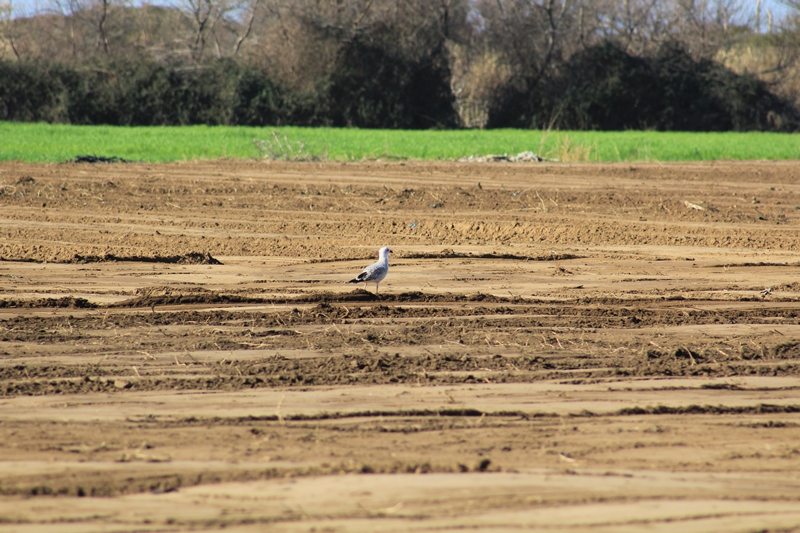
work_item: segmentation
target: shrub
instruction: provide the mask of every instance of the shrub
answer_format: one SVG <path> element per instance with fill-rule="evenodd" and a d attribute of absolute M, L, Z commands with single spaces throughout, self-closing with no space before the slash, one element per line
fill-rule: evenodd
<path fill-rule="evenodd" d="M 364 128 L 389 128 L 406 129 L 451 128 L 457 126 L 458 120 L 454 97 L 450 88 L 450 71 L 446 57 L 441 46 L 422 60 L 413 60 L 392 55 L 383 47 L 367 44 L 355 40 L 346 45 L 341 52 L 329 88 L 330 117 L 334 126 L 352 126 Z"/>
<path fill-rule="evenodd" d="M 612 43 L 607 42 L 575 54 L 557 75 L 523 91 L 507 91 L 490 110 L 489 127 L 555 127 L 563 129 L 598 130 L 651 129 L 670 131 L 695 131 L 760 130 L 793 131 L 800 125 L 800 115 L 793 106 L 771 93 L 765 83 L 748 74 L 738 74 L 713 61 L 706 59 L 696 60 L 677 44 L 666 45 L 653 57 L 632 56 Z"/>
<path fill-rule="evenodd" d="M 64 96 L 66 103 L 68 122 L 75 124 L 119 124 L 120 120 L 118 111 L 119 99 L 117 84 L 117 74 L 113 71 L 107 69 L 86 67 L 76 69 L 60 68 L 59 76 L 64 88 Z"/>
<path fill-rule="evenodd" d="M 322 113 L 319 98 L 312 94 L 301 94 L 293 92 L 282 87 L 269 78 L 265 73 L 253 68 L 245 68 L 240 77 L 237 87 L 236 102 L 233 109 L 232 123 L 239 125 L 262 126 L 301 125 L 307 126 L 324 125 L 326 121 Z"/>
<path fill-rule="evenodd" d="M 16 63 L 1 61 L 0 66 L 0 120 L 6 120 L 28 122 L 44 121 L 49 122 L 69 122 L 66 98 L 67 92 L 61 78 L 62 70 L 39 63 Z"/>
<path fill-rule="evenodd" d="M 0 120 L 61 122 L 79 124 L 144 125 L 233 124 L 252 125 L 313 124 L 321 122 L 318 101 L 313 95 L 299 95 L 283 88 L 255 69 L 225 59 L 208 65 L 178 68 L 147 61 L 118 62 L 98 67 L 72 67 L 34 63 L 13 63 L 0 61 Z"/>
<path fill-rule="evenodd" d="M 237 79 L 236 66 L 221 62 L 213 65 L 188 68 L 171 68 L 155 63 L 135 63 L 118 68 L 118 105 L 121 123 L 133 125 L 177 125 L 200 124 L 217 125 L 230 124 Z"/>

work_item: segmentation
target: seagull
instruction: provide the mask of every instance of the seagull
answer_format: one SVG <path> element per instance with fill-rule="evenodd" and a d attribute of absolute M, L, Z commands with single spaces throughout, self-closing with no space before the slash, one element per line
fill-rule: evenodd
<path fill-rule="evenodd" d="M 367 282 L 376 282 L 376 295 L 378 292 L 378 288 L 379 284 L 387 275 L 389 267 L 389 254 L 393 252 L 388 247 L 384 246 L 378 252 L 379 257 L 378 261 L 368 266 L 355 278 L 349 281 L 348 283 L 357 283 L 364 282 L 366 291 Z"/>

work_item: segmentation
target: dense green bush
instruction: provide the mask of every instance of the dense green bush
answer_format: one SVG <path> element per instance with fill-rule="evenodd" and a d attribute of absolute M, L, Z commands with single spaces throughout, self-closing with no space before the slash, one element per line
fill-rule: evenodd
<path fill-rule="evenodd" d="M 232 106 L 239 74 L 235 66 L 221 62 L 211 65 L 188 69 L 168 68 L 158 64 L 131 65 L 130 69 L 118 74 L 120 122 L 139 125 L 177 125 L 200 124 L 217 125 L 230 123 L 232 115 Z"/>
<path fill-rule="evenodd" d="M 65 100 L 67 95 L 67 91 L 59 76 L 49 66 L 38 63 L 23 63 L 0 62 L 0 119 L 27 122 L 43 121 L 48 122 L 68 122 L 69 118 Z"/>
<path fill-rule="evenodd" d="M 262 126 L 273 125 L 277 126 L 284 125 L 311 126 L 328 124 L 322 104 L 317 95 L 300 93 L 284 90 L 264 73 L 250 68 L 244 68 L 237 86 L 236 100 L 233 110 L 232 124 L 239 125 Z"/>
<path fill-rule="evenodd" d="M 97 67 L 70 67 L 58 65 L 0 62 L 0 120 L 57 122 L 80 124 L 146 125 L 222 124 L 259 126 L 274 125 L 346 125 L 381 128 L 411 128 L 454 127 L 458 124 L 453 99 L 449 86 L 450 73 L 442 54 L 421 62 L 403 61 L 388 55 L 380 49 L 354 46 L 343 54 L 328 93 L 306 94 L 288 90 L 257 69 L 229 60 L 193 67 L 170 67 L 156 62 L 138 61 L 117 62 Z"/>
<path fill-rule="evenodd" d="M 330 83 L 329 95 L 330 115 L 334 126 L 354 126 L 364 128 L 416 129 L 439 128 L 454 128 L 458 123 L 458 117 L 455 107 L 455 99 L 450 87 L 450 71 L 442 46 L 421 60 L 415 61 L 393 56 L 381 47 L 362 43 L 356 39 L 344 47 L 338 59 L 336 68 Z"/>
<path fill-rule="evenodd" d="M 173 68 L 153 62 L 123 62 L 106 65 L 101 68 L 72 68 L 58 65 L 0 62 L 0 120 L 53 122 L 81 124 L 144 125 L 230 124 L 251 125 L 313 124 L 318 121 L 319 105 L 313 96 L 298 95 L 281 87 L 255 69 L 230 61 L 220 61 L 212 64 L 189 68 Z"/>
<path fill-rule="evenodd" d="M 119 100 L 116 87 L 117 75 L 107 69 L 93 68 L 71 69 L 54 67 L 50 72 L 50 78 L 59 79 L 64 88 L 63 98 L 65 102 L 66 115 L 61 122 L 67 122 L 75 124 L 116 124 L 121 123 L 118 117 L 119 112 L 118 108 Z"/>
<path fill-rule="evenodd" d="M 695 60 L 678 45 L 666 45 L 653 57 L 634 57 L 610 42 L 578 52 L 568 61 L 558 75 L 535 84 L 525 91 L 509 91 L 498 100 L 490 111 L 489 127 L 557 128 L 562 129 L 595 130 L 651 129 L 667 131 L 739 131 L 756 130 L 795 131 L 800 124 L 800 117 L 796 109 L 770 92 L 766 84 L 749 75 L 740 75 L 711 60 Z"/>

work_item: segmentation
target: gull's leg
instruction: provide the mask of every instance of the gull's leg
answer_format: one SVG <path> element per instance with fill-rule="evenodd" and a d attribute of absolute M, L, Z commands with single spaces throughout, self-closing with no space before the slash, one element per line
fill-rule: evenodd
<path fill-rule="evenodd" d="M 376 295 L 378 294 L 378 290 L 379 282 L 376 282 Z"/>

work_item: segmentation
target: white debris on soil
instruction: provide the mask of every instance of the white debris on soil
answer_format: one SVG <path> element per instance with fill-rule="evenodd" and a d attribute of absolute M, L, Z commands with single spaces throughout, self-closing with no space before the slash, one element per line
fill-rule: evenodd
<path fill-rule="evenodd" d="M 498 154 L 493 154 L 480 156 L 478 155 L 472 155 L 458 159 L 459 162 L 541 162 L 546 160 L 531 151 L 525 151 L 517 154 L 518 155 Z"/>

